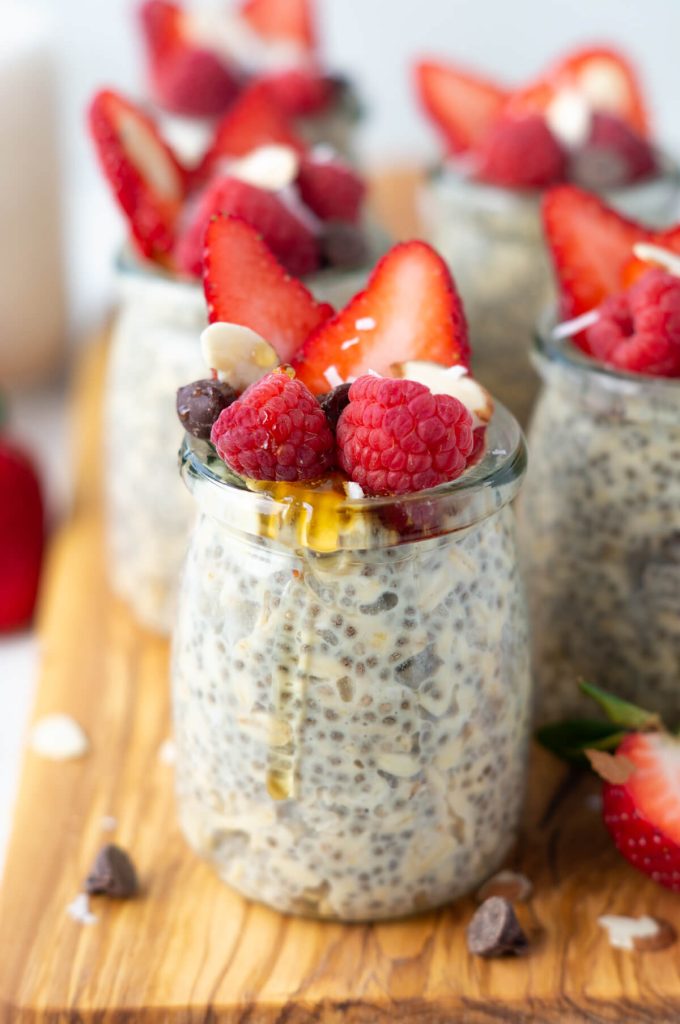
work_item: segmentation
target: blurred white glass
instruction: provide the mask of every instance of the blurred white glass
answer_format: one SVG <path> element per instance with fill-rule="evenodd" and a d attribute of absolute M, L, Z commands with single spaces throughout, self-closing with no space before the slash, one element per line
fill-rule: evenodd
<path fill-rule="evenodd" d="M 66 327 L 61 235 L 59 158 L 57 141 L 56 70 L 49 22 L 29 0 L 0 0 L 0 205 L 0 386 L 33 384 L 48 377 L 56 368 L 65 351 Z"/>

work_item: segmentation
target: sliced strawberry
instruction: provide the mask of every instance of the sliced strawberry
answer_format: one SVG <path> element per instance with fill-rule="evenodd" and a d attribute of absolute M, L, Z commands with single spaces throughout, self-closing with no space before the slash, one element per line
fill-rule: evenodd
<path fill-rule="evenodd" d="M 675 891 L 680 891 L 680 742 L 666 733 L 630 733 L 617 748 L 616 759 L 625 782 L 605 782 L 603 790 L 603 814 L 605 823 L 620 852 L 633 866 L 660 884 Z"/>
<path fill-rule="evenodd" d="M 476 168 L 477 176 L 483 181 L 509 188 L 539 188 L 554 184 L 565 177 L 567 166 L 566 152 L 551 132 L 544 118 L 533 113 L 520 116 L 503 116 L 490 129 L 480 146 L 478 163 Z"/>
<path fill-rule="evenodd" d="M 240 13 L 257 33 L 265 39 L 291 42 L 306 50 L 315 50 L 316 38 L 312 5 L 313 0 L 245 0 L 241 8 Z"/>
<path fill-rule="evenodd" d="M 675 254 L 680 255 L 680 224 L 660 232 L 649 232 L 647 240 L 656 246 Z M 631 286 L 655 264 L 649 261 L 644 261 L 634 256 L 626 264 L 622 272 L 621 288 L 625 290 Z"/>
<path fill-rule="evenodd" d="M 301 282 L 286 272 L 254 229 L 241 218 L 218 216 L 210 222 L 206 231 L 204 263 L 204 285 L 210 320 L 242 324 L 257 332 L 275 348 L 282 361 L 288 361 L 310 333 L 333 314 L 333 307 L 326 303 L 319 303 Z"/>
<path fill-rule="evenodd" d="M 3 440 L 0 444 L 0 567 L 0 633 L 24 626 L 32 616 L 38 588 L 44 541 L 44 514 L 40 483 L 30 460 L 20 451 Z"/>
<path fill-rule="evenodd" d="M 242 218 L 259 233 L 276 258 L 293 274 L 304 277 L 318 269 L 320 261 L 319 247 L 314 235 L 306 225 L 285 206 L 275 193 L 257 187 L 235 177 L 226 176 L 216 180 L 207 188 L 200 201 L 195 215 L 177 248 L 177 262 L 184 272 L 200 276 L 202 268 L 203 244 L 206 226 L 211 217 L 217 214 L 233 215 Z"/>
<path fill-rule="evenodd" d="M 296 68 L 271 73 L 258 79 L 258 81 L 265 84 L 268 91 L 274 100 L 291 117 L 312 116 L 325 110 L 331 103 L 336 93 L 336 87 L 333 81 L 315 69 Z"/>
<path fill-rule="evenodd" d="M 194 117 L 211 117 L 221 115 L 236 98 L 240 90 L 240 83 L 235 70 L 228 68 L 222 60 L 209 50 L 188 48 L 179 50 L 164 63 L 156 75 L 156 92 L 159 103 L 166 109 L 181 116 Z"/>
<path fill-rule="evenodd" d="M 651 233 L 643 226 L 626 218 L 607 206 L 596 196 L 570 185 L 562 185 L 548 191 L 544 197 L 542 211 L 544 228 L 550 248 L 560 290 L 562 311 L 565 316 L 574 317 L 595 308 L 606 298 L 621 288 L 623 272 L 633 255 L 632 248 L 637 242 L 649 240 Z"/>
<path fill-rule="evenodd" d="M 269 144 L 280 144 L 290 146 L 300 153 L 304 152 L 304 144 L 295 132 L 289 117 L 272 98 L 265 83 L 257 82 L 244 91 L 219 124 L 211 145 L 197 173 L 198 177 L 203 180 L 210 176 L 222 160 L 242 156 L 261 146 Z"/>
<path fill-rule="evenodd" d="M 89 124 L 102 168 L 129 222 L 135 242 L 142 255 L 151 259 L 163 259 L 174 248 L 176 224 L 186 189 L 186 173 L 169 147 L 162 139 L 154 121 L 138 107 L 111 90 L 103 90 L 96 95 L 89 109 Z"/>
<path fill-rule="evenodd" d="M 622 54 L 609 47 L 590 47 L 575 51 L 555 63 L 537 80 L 514 94 L 510 102 L 512 109 L 528 109 L 544 111 L 560 91 L 572 89 L 584 95 L 593 110 L 601 110 L 618 116 L 643 137 L 649 136 L 649 122 L 639 82 L 631 64 Z"/>
<path fill-rule="evenodd" d="M 469 352 L 466 322 L 461 302 L 446 264 L 430 246 L 419 240 L 398 244 L 378 262 L 365 290 L 354 297 L 345 308 L 311 335 L 294 358 L 293 364 L 300 378 L 317 394 L 323 393 L 340 378 L 345 381 L 372 370 L 389 376 L 392 364 L 412 360 L 428 360 L 449 366 L 458 363 L 468 366 Z M 332 378 L 325 376 L 331 370 Z"/>
<path fill-rule="evenodd" d="M 323 221 L 335 220 L 354 223 L 358 221 L 366 191 L 365 184 L 353 168 L 339 158 L 324 160 L 316 159 L 313 154 L 302 158 L 297 183 L 303 202 Z"/>
<path fill-rule="evenodd" d="M 183 14 L 180 5 L 169 0 L 147 0 L 139 7 L 139 16 L 153 79 L 159 71 L 169 59 L 184 47 Z"/>
<path fill-rule="evenodd" d="M 474 149 L 481 141 L 502 112 L 508 98 L 508 93 L 498 85 L 449 63 L 422 61 L 415 68 L 416 84 L 422 105 L 434 121 L 452 153 Z"/>

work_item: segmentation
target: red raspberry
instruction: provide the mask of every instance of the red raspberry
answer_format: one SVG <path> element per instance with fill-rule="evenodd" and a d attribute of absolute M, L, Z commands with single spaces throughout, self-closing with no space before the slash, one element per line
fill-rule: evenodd
<path fill-rule="evenodd" d="M 650 269 L 627 292 L 609 297 L 599 308 L 599 320 L 586 331 L 586 343 L 595 358 L 626 371 L 664 377 L 680 377 L 680 279 L 660 269 Z"/>
<path fill-rule="evenodd" d="M 370 495 L 400 494 L 423 490 L 454 479 L 465 470 L 474 445 L 472 417 L 460 401 L 448 395 L 434 395 L 422 384 L 403 379 L 389 379 L 366 375 L 358 378 L 350 387 L 350 402 L 341 415 L 337 430 L 338 457 L 341 468 Z"/>
<path fill-rule="evenodd" d="M 480 179 L 489 183 L 512 188 L 536 188 L 548 186 L 562 180 L 566 176 L 567 159 L 565 151 L 548 127 L 543 117 L 537 114 L 520 117 L 506 117 L 498 121 L 490 130 L 481 146 L 477 174 Z"/>
<path fill-rule="evenodd" d="M 322 478 L 333 465 L 335 448 L 334 440 L 323 410 L 308 388 L 300 381 L 279 370 L 268 374 L 248 388 L 239 399 L 222 412 L 212 428 L 211 439 L 222 459 L 238 474 L 255 479 L 274 481 L 306 481 Z"/>
<path fill-rule="evenodd" d="M 570 157 L 569 177 L 586 188 L 597 189 L 618 187 L 650 176 L 658 170 L 654 152 L 649 143 L 622 119 L 611 114 L 600 111 L 593 113 L 590 134 L 587 142 Z"/>

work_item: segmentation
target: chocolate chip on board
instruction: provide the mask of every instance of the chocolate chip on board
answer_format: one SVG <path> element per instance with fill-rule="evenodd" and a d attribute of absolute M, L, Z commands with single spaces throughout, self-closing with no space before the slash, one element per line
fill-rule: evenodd
<path fill-rule="evenodd" d="M 100 850 L 86 879 L 84 888 L 87 893 L 92 895 L 99 894 L 121 899 L 130 898 L 138 892 L 139 886 L 136 870 L 127 852 L 115 844 L 107 844 Z"/>
<path fill-rule="evenodd" d="M 467 942 L 469 953 L 484 957 L 497 957 L 510 954 L 517 955 L 524 954 L 528 948 L 528 940 L 520 925 L 510 902 L 502 897 L 494 896 L 485 900 L 476 911 L 467 928 Z"/>
<path fill-rule="evenodd" d="M 239 395 L 228 383 L 210 379 L 204 379 L 185 385 L 178 390 L 176 408 L 181 423 L 188 432 L 199 439 L 209 440 L 212 426 L 222 411 L 234 402 Z"/>

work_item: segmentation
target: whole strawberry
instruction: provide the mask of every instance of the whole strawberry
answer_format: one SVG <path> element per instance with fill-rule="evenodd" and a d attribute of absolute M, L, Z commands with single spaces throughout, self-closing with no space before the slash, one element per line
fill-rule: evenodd
<path fill-rule="evenodd" d="M 460 401 L 448 395 L 433 395 L 425 385 L 402 379 L 388 379 L 367 375 L 353 383 L 349 392 L 350 402 L 340 416 L 337 429 L 338 458 L 341 468 L 370 495 L 402 494 L 426 489 L 454 479 L 464 471 L 474 446 L 472 417 Z"/>
<path fill-rule="evenodd" d="M 323 409 L 307 387 L 283 369 L 268 374 L 247 389 L 240 398 L 222 412 L 212 429 L 211 439 L 221 457 L 230 468 L 240 475 L 258 480 L 300 482 L 318 479 L 327 474 L 334 464 L 335 443 Z"/>
<path fill-rule="evenodd" d="M 40 484 L 30 460 L 20 451 L 5 441 L 0 441 L 0 631 L 8 631 L 22 627 L 30 621 L 35 605 L 42 559 L 44 535 L 44 515 Z"/>

